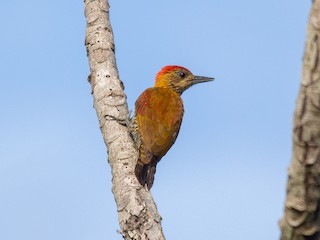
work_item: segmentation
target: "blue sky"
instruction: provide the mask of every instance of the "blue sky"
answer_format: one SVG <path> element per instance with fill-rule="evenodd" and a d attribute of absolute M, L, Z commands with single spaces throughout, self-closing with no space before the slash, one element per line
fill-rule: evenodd
<path fill-rule="evenodd" d="M 121 78 L 124 83 L 130 110 L 138 96 L 144 89 L 153 85 L 155 73 L 164 65 L 177 64 L 189 68 L 194 74 L 215 77 L 215 82 L 195 86 L 183 94 L 185 114 L 178 140 L 158 166 L 155 182 L 152 191 L 163 220 L 163 227 L 167 239 L 277 239 L 279 235 L 278 221 L 282 215 L 288 166 L 291 158 L 291 139 L 292 117 L 299 85 L 306 26 L 311 1 L 232 1 L 186 0 L 150 2 L 146 0 L 136 1 L 118 1 L 110 0 L 112 24 L 115 36 L 117 62 Z M 14 0 L 2 2 L 0 50 L 1 82 L 0 107 L 1 111 L 0 144 L 0 240 L 38 240 L 75 239 L 80 240 L 119 239 L 116 207 L 111 190 L 111 176 L 104 144 L 100 133 L 87 78 L 89 70 L 84 44 L 85 24 L 83 1 L 70 0 L 66 1 L 21 1 Z"/>

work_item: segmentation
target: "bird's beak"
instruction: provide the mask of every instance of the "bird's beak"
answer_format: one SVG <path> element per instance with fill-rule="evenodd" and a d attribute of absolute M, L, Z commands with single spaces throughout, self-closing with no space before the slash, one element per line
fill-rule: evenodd
<path fill-rule="evenodd" d="M 194 78 L 192 80 L 192 84 L 194 84 L 206 82 L 213 81 L 214 79 L 215 78 L 208 77 L 198 76 L 194 76 Z"/>

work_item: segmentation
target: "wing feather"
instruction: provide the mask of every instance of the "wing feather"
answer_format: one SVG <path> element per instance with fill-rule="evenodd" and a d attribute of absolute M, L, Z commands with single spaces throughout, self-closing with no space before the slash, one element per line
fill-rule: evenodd
<path fill-rule="evenodd" d="M 151 154 L 160 158 L 165 155 L 175 141 L 180 129 L 184 110 L 183 109 L 183 102 L 179 95 L 171 90 L 163 88 L 149 88 L 143 92 L 137 100 L 136 105 L 136 115 L 139 132 L 145 149 L 146 155 Z"/>

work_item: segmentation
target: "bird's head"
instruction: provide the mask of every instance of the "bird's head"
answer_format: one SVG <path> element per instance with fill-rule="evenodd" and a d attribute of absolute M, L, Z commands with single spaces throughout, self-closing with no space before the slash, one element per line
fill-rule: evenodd
<path fill-rule="evenodd" d="M 206 82 L 214 80 L 214 78 L 193 75 L 189 70 L 183 67 L 179 66 L 170 65 L 162 68 L 158 73 L 156 77 L 155 83 L 155 87 L 171 88 L 169 89 L 171 89 L 180 95 L 187 89 L 193 85 L 199 83 Z"/>

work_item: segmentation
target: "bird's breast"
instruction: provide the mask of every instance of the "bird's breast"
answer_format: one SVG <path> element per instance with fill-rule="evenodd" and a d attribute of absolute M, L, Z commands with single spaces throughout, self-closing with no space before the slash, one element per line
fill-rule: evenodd
<path fill-rule="evenodd" d="M 175 141 L 179 132 L 184 112 L 183 103 L 180 96 L 172 90 L 163 88 L 149 88 L 142 93 L 136 102 L 136 115 L 139 133 L 140 133 L 145 148 L 153 154 L 157 156 L 162 157 L 170 148 Z"/>

